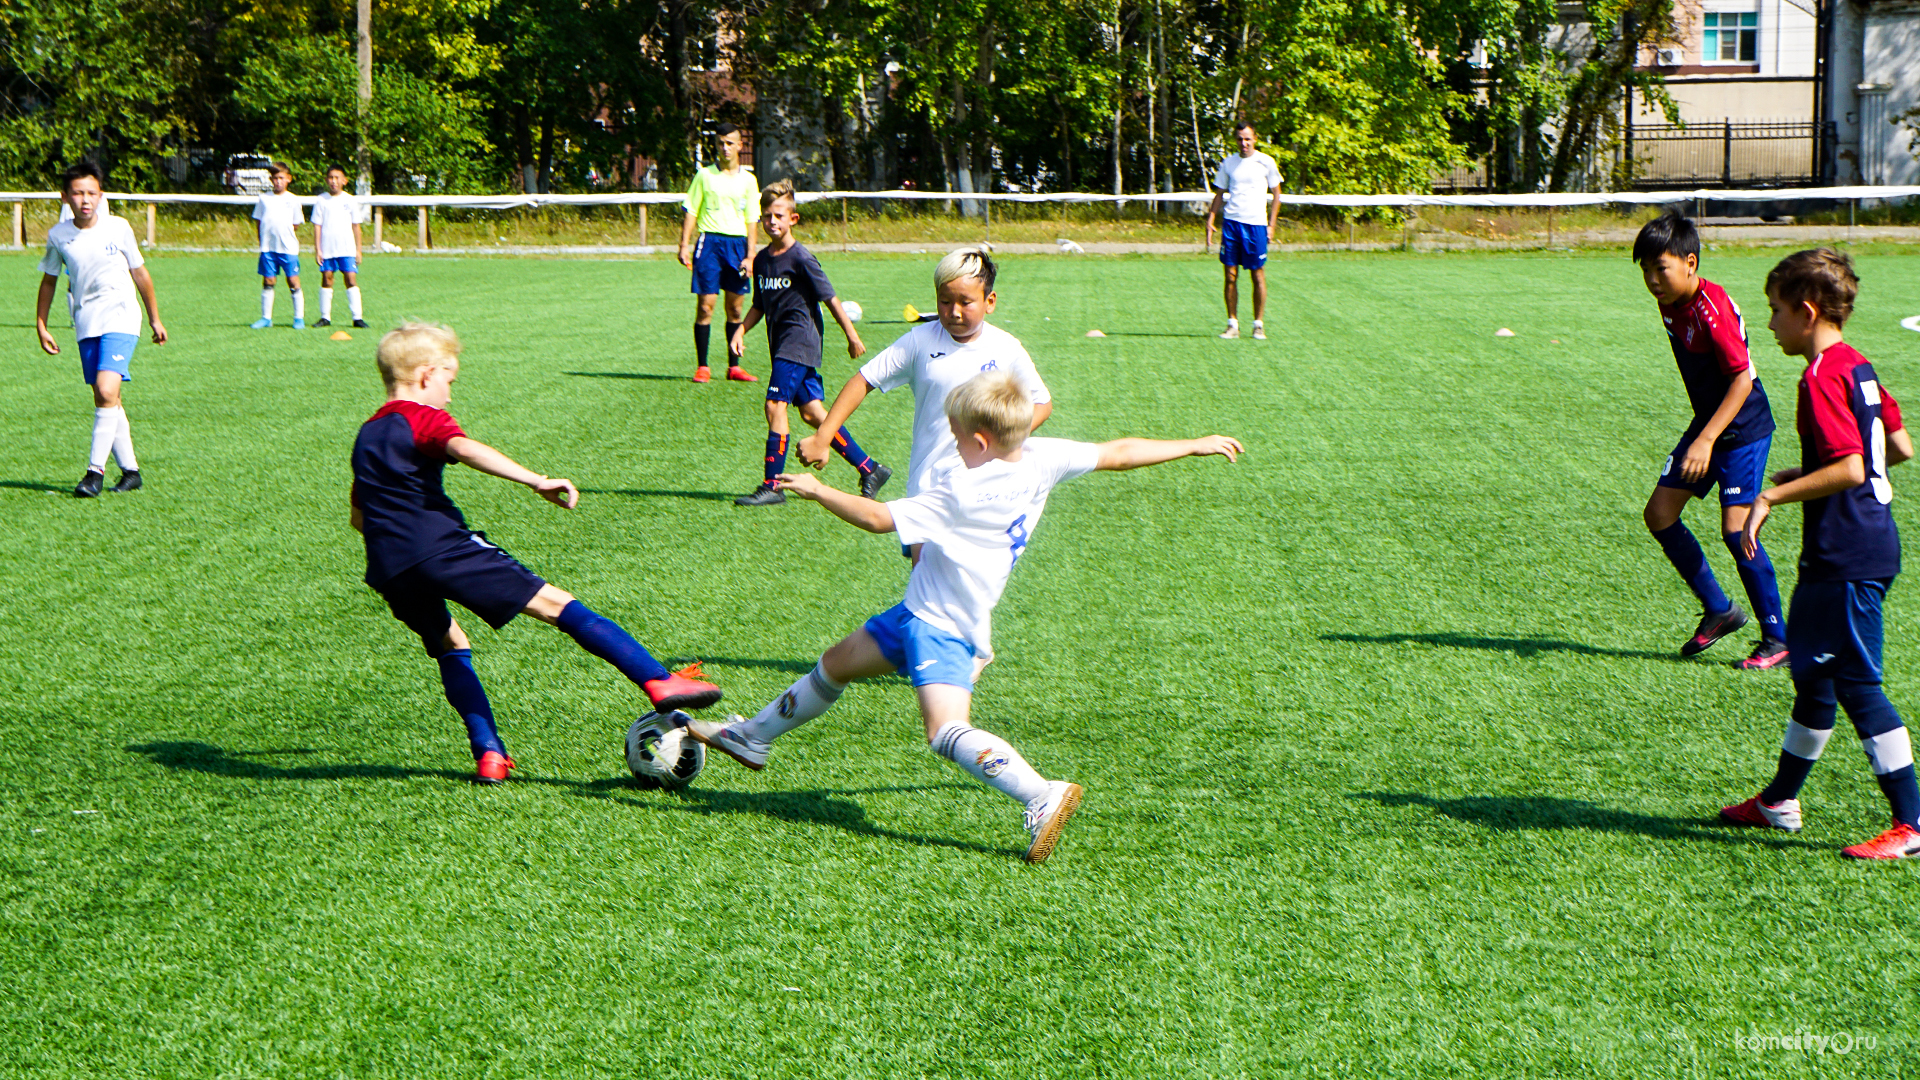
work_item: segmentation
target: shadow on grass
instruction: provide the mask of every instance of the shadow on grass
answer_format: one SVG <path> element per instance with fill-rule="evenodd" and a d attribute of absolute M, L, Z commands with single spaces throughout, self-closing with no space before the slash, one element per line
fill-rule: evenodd
<path fill-rule="evenodd" d="M 561 373 L 569 376 L 614 379 L 664 381 L 686 381 L 688 377 L 660 374 L 632 372 L 600 372 L 566 371 Z"/>
<path fill-rule="evenodd" d="M 62 485 L 37 481 L 8 480 L 0 482 L 0 488 L 57 493 L 70 493 L 73 488 L 69 485 Z"/>
<path fill-rule="evenodd" d="M 1103 335 L 1109 338 L 1158 338 L 1201 339 L 1217 337 L 1215 332 L 1188 332 L 1184 333 L 1164 332 L 1112 331 Z"/>
<path fill-rule="evenodd" d="M 1824 850 L 1826 845 L 1780 837 L 1776 834 L 1726 825 L 1713 818 L 1666 818 L 1607 808 L 1585 801 L 1543 796 L 1472 796 L 1455 799 L 1438 799 L 1422 793 L 1358 792 L 1348 797 L 1373 801 L 1385 806 L 1420 806 L 1456 820 L 1501 832 L 1529 830 L 1571 830 L 1633 834 L 1666 840 L 1690 840 L 1724 844 Z"/>
<path fill-rule="evenodd" d="M 954 783 L 753 794 L 694 787 L 641 799 L 637 780 L 627 776 L 590 781 L 515 775 L 507 785 L 537 784 L 564 789 L 580 797 L 613 801 L 652 810 L 715 814 L 750 814 L 792 823 L 830 826 L 861 836 L 995 855 L 1022 855 L 1022 849 L 999 848 L 965 841 L 886 830 L 869 822 L 863 807 L 849 796 L 973 788 L 972 784 Z M 171 741 L 130 745 L 125 748 L 167 768 L 245 780 L 276 781 L 437 778 L 473 784 L 475 775 L 469 770 L 433 769 L 362 763 L 286 767 L 250 759 L 255 757 L 302 756 L 319 752 L 308 748 L 250 751 L 231 751 L 199 741 Z M 626 791 L 635 791 L 637 797 L 621 797 Z"/>
<path fill-rule="evenodd" d="M 606 489 L 580 488 L 581 493 L 586 493 L 632 497 L 656 497 L 679 498 L 707 501 L 730 501 L 739 496 L 733 493 L 643 489 Z"/>
<path fill-rule="evenodd" d="M 1524 658 L 1531 658 L 1547 652 L 1566 652 L 1578 655 L 1641 659 L 1673 662 L 1683 659 L 1672 653 L 1616 649 L 1551 639 L 1502 637 L 1446 632 L 1445 633 L 1368 635 L 1349 633 L 1330 633 L 1319 636 L 1322 641 L 1368 644 L 1392 644 L 1415 643 L 1456 648 L 1510 652 Z"/>

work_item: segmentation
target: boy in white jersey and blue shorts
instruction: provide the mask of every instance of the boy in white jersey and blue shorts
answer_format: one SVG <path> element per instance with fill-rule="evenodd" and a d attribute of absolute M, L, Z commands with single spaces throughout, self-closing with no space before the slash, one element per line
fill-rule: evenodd
<path fill-rule="evenodd" d="M 962 248 L 947 255 L 936 268 L 935 281 L 939 320 L 917 326 L 866 363 L 843 387 L 816 433 L 800 441 L 797 448 L 801 462 L 820 469 L 833 449 L 833 438 L 872 389 L 886 392 L 905 386 L 913 388 L 915 408 L 906 493 L 909 498 L 924 492 L 938 473 L 958 463 L 956 442 L 946 419 L 945 403 L 951 392 L 979 373 L 998 370 L 1009 374 L 1028 392 L 1034 430 L 1052 413 L 1050 393 L 1018 339 L 985 321 L 995 308 L 997 268 L 990 254 L 978 248 Z M 902 548 L 911 557 L 912 544 Z"/>
<path fill-rule="evenodd" d="M 977 373 L 950 394 L 943 405 L 956 460 L 915 496 L 882 504 L 828 487 L 810 474 L 780 476 L 782 489 L 820 503 L 838 517 L 872 533 L 896 532 L 908 544 L 923 545 L 901 604 L 877 615 L 825 653 L 814 669 L 751 719 L 733 716 L 724 724 L 693 720 L 688 734 L 752 769 L 763 769 L 775 739 L 828 710 L 851 682 L 900 671 L 914 684 L 931 748 L 983 783 L 1022 803 L 1030 840 L 1024 858 L 1032 864 L 1047 860 L 1083 794 L 1078 784 L 1044 778 L 1003 738 L 970 725 L 972 689 L 979 667 L 991 658 L 991 616 L 1013 568 L 1032 537 L 1054 486 L 1094 470 L 1124 470 L 1190 456 L 1222 455 L 1233 461 L 1244 448 L 1234 439 L 1220 436 L 1184 441 L 1122 439 L 1097 445 L 1057 439 L 1029 439 L 1034 410 L 1029 391 L 1009 371 Z"/>
<path fill-rule="evenodd" d="M 261 317 L 249 325 L 256 330 L 271 328 L 275 295 L 275 279 L 285 275 L 294 311 L 293 329 L 305 329 L 304 298 L 300 284 L 299 243 L 295 229 L 306 221 L 299 198 L 288 191 L 291 180 L 290 167 L 277 161 L 271 167 L 270 180 L 273 190 L 260 194 L 252 215 L 257 224 L 259 247 L 257 271 L 262 280 Z"/>
<path fill-rule="evenodd" d="M 52 356 L 61 352 L 46 324 L 62 268 L 68 274 L 70 307 L 84 379 L 93 389 L 95 415 L 88 469 L 74 491 L 76 497 L 89 498 L 101 494 L 107 457 L 112 454 L 121 468 L 121 477 L 110 490 L 119 494 L 140 488 L 142 481 L 121 396 L 121 382 L 131 379 L 130 364 L 140 331 L 138 302 L 144 304 L 154 344 L 165 344 L 168 336 L 158 314 L 155 290 L 130 225 L 124 219 L 105 214 L 101 170 L 93 162 L 81 162 L 62 173 L 62 197 L 73 218 L 49 229 L 36 308 L 36 329 L 42 350 Z"/>
<path fill-rule="evenodd" d="M 333 275 L 341 273 L 346 289 L 352 325 L 357 328 L 368 328 L 363 316 L 361 293 L 357 281 L 357 264 L 361 257 L 361 224 L 365 218 L 365 210 L 357 198 L 344 192 L 348 176 L 343 168 L 334 165 L 326 173 L 326 192 L 317 197 L 311 211 L 315 251 L 322 275 L 321 316 L 315 327 L 330 327 L 333 301 Z"/>

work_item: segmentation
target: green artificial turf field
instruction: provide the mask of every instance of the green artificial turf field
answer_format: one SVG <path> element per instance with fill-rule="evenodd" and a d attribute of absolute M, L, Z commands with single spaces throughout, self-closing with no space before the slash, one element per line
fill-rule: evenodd
<path fill-rule="evenodd" d="M 14 288 L 0 378 L 0 554 L 11 592 L 0 617 L 0 1073 L 105 1076 L 1910 1076 L 1920 1071 L 1913 865 L 1853 865 L 1837 851 L 1884 828 L 1887 810 L 1844 723 L 1805 793 L 1806 832 L 1755 836 L 1710 821 L 1769 777 L 1792 694 L 1786 674 L 1732 671 L 1749 634 L 1692 663 L 1675 659 L 1696 607 L 1641 525 L 1640 507 L 1686 416 L 1674 363 L 1634 267 L 1610 256 L 1279 257 L 1271 266 L 1273 341 L 1218 341 L 1217 265 L 1196 259 L 1007 259 L 996 321 L 1024 339 L 1055 393 L 1055 436 L 1236 434 L 1250 453 L 1083 479 L 1061 488 L 1009 588 L 974 714 L 1049 774 L 1085 784 L 1088 800 L 1047 866 L 1023 866 L 1019 808 L 928 752 L 904 682 L 867 684 L 784 742 L 761 774 L 716 759 L 683 795 L 638 790 L 618 749 L 642 698 L 610 668 L 530 619 L 493 634 L 462 613 L 518 772 L 505 787 L 474 787 L 464 734 L 419 646 L 360 582 L 363 555 L 346 523 L 347 449 L 380 398 L 371 333 L 249 332 L 258 299 L 249 256 L 153 260 L 172 344 L 141 347 L 127 398 L 148 487 L 135 495 L 75 501 L 91 418 L 72 351 L 47 359 L 32 344 L 32 258 L 0 257 Z M 690 385 L 685 273 L 671 263 L 381 258 L 363 278 L 376 327 L 410 315 L 451 323 L 468 345 L 452 411 L 479 438 L 587 492 L 569 514 L 508 483 L 453 469 L 447 487 L 478 528 L 674 661 L 700 657 L 735 709 L 758 709 L 864 618 L 897 602 L 906 574 L 895 547 L 804 503 L 747 511 L 729 501 L 758 482 L 762 386 Z M 1897 326 L 1920 309 L 1920 257 L 1864 257 L 1864 294 L 1849 334 L 1897 394 L 1920 399 L 1920 337 Z M 824 255 L 841 294 L 864 303 L 871 351 L 892 340 L 904 302 L 930 309 L 933 259 Z M 1744 306 L 1778 421 L 1773 467 L 1794 463 L 1793 364 L 1770 344 L 1759 284 L 1778 252 L 1708 255 L 1704 269 Z M 1920 602 L 1903 582 L 1888 603 L 1888 690 L 1910 716 L 1920 711 Z M 851 427 L 877 458 L 904 466 L 912 401 L 874 395 Z M 1790 588 L 1800 513 L 1787 507 L 1765 536 Z M 1708 511 L 1688 513 L 1728 589 L 1738 586 Z M 829 329 L 828 396 L 853 369 Z"/>

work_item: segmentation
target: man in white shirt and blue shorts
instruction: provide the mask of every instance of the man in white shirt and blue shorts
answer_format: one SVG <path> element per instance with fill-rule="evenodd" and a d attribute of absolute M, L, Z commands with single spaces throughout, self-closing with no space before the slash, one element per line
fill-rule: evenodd
<path fill-rule="evenodd" d="M 1234 128 L 1239 153 L 1223 160 L 1212 181 L 1216 193 L 1206 215 L 1206 245 L 1212 245 L 1216 217 L 1223 213 L 1219 256 L 1224 268 L 1224 299 L 1228 317 L 1226 330 L 1219 336 L 1225 339 L 1239 338 L 1237 277 L 1241 268 L 1249 269 L 1253 284 L 1253 338 L 1265 341 L 1263 316 L 1267 293 L 1264 269 L 1268 247 L 1277 224 L 1283 178 L 1273 157 L 1257 149 L 1257 136 L 1251 125 L 1243 121 Z"/>

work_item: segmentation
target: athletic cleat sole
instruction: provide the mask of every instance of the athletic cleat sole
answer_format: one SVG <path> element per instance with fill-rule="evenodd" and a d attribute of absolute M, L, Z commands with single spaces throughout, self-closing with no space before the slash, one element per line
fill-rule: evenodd
<path fill-rule="evenodd" d="M 1083 795 L 1083 788 L 1077 784 L 1069 784 L 1067 790 L 1063 795 L 1059 807 L 1038 836 L 1034 838 L 1024 857 L 1024 861 L 1030 864 L 1044 863 L 1054 851 L 1064 827 L 1078 809 Z"/>

